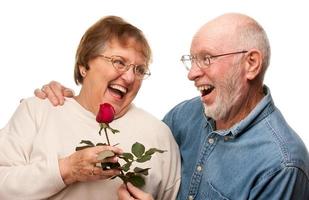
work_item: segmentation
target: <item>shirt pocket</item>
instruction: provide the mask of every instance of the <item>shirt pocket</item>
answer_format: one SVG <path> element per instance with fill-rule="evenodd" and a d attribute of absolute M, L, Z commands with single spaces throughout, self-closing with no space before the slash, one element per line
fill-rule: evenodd
<path fill-rule="evenodd" d="M 207 189 L 201 188 L 199 189 L 202 191 L 201 194 L 201 199 L 205 199 L 218 200 L 230 200 L 230 199 L 226 197 L 219 191 L 210 183 L 208 181 L 208 185 Z"/>

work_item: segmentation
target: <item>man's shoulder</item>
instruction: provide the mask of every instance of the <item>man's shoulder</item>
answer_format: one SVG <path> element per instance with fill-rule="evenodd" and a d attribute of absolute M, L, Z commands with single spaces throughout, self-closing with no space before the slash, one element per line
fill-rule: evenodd
<path fill-rule="evenodd" d="M 172 108 L 168 113 L 179 112 L 185 113 L 188 112 L 193 112 L 198 110 L 199 111 L 203 110 L 203 103 L 201 101 L 200 97 L 194 97 L 194 98 L 187 100 L 181 102 Z"/>
<path fill-rule="evenodd" d="M 261 123 L 255 128 L 264 132 L 260 134 L 259 133 L 260 137 L 264 136 L 264 141 L 272 141 L 268 145 L 272 144 L 271 151 L 266 155 L 270 156 L 279 156 L 278 163 L 276 164 L 286 167 L 293 167 L 300 168 L 305 171 L 309 177 L 309 154 L 304 143 L 300 137 L 289 125 L 284 118 L 280 111 L 277 109 Z"/>
<path fill-rule="evenodd" d="M 191 99 L 182 102 L 177 105 L 168 112 L 163 119 L 163 122 L 167 124 L 171 129 L 174 134 L 175 134 L 176 130 L 181 129 L 184 127 L 189 127 L 186 125 L 192 125 L 193 121 L 196 124 L 204 123 L 205 118 L 204 115 L 204 109 L 203 104 L 199 96 Z M 191 128 L 196 127 L 194 126 L 190 126 Z"/>

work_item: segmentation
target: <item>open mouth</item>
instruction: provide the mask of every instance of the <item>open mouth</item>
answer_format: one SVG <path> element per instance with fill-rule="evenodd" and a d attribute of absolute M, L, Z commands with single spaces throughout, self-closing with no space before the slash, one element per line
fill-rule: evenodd
<path fill-rule="evenodd" d="M 209 94 L 213 91 L 214 87 L 213 85 L 202 85 L 204 86 L 199 86 L 198 89 L 201 93 L 202 98 L 204 96 L 205 96 Z"/>
<path fill-rule="evenodd" d="M 124 87 L 119 85 L 112 84 L 108 86 L 109 89 L 114 96 L 121 99 L 125 96 L 128 90 L 126 90 L 128 89 Z"/>

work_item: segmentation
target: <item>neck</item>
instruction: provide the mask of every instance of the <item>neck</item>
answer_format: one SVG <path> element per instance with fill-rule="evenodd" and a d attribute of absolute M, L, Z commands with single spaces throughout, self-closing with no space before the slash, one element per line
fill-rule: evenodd
<path fill-rule="evenodd" d="M 91 98 L 92 99 L 90 95 L 86 95 L 88 94 L 83 90 L 83 87 L 78 95 L 73 98 L 83 107 L 87 110 L 91 112 L 95 115 L 97 114 L 98 110 L 98 106 L 93 106 L 95 105 L 91 102 Z"/>
<path fill-rule="evenodd" d="M 237 123 L 244 119 L 256 106 L 261 100 L 264 96 L 263 89 L 263 87 L 258 87 L 260 88 L 254 87 L 256 88 L 251 88 L 248 93 L 244 96 L 243 101 L 239 102 L 237 105 L 233 106 L 231 110 L 228 115 L 224 118 L 222 119 L 216 120 L 216 129 L 219 130 L 225 130 L 230 128 Z"/>

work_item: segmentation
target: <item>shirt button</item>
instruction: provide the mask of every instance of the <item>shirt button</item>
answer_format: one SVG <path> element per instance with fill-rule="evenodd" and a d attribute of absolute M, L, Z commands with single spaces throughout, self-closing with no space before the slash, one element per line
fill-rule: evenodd
<path fill-rule="evenodd" d="M 198 165 L 200 166 L 197 166 L 197 171 L 200 172 L 202 171 L 202 166 Z"/>
<path fill-rule="evenodd" d="M 188 198 L 188 200 L 193 200 L 194 198 L 191 194 Z"/>
<path fill-rule="evenodd" d="M 214 143 L 214 139 L 213 138 L 209 138 L 208 141 L 209 144 L 213 144 Z"/>

